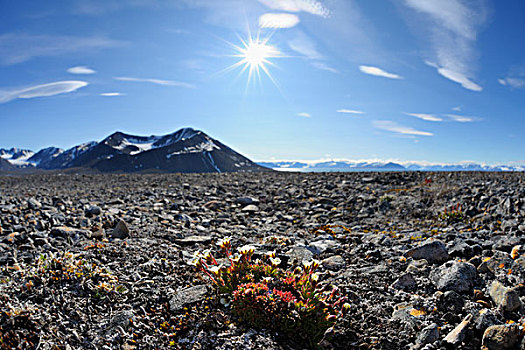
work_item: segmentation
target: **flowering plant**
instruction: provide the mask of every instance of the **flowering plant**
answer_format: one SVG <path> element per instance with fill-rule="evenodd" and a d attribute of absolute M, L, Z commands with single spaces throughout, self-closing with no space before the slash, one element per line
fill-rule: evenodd
<path fill-rule="evenodd" d="M 263 259 L 252 260 L 255 248 L 250 246 L 239 247 L 237 254 L 232 254 L 230 240 L 226 239 L 219 242 L 219 246 L 229 262 L 229 266 L 219 264 L 210 251 L 197 254 L 194 263 L 197 268 L 204 272 L 215 285 L 219 293 L 227 294 L 231 301 L 231 312 L 242 321 L 253 327 L 270 329 L 279 331 L 308 346 L 316 346 L 323 339 L 326 332 L 330 327 L 334 326 L 338 318 L 346 312 L 350 307 L 337 288 L 330 285 L 319 282 L 319 276 L 316 271 L 320 264 L 315 260 L 304 264 L 300 267 L 296 267 L 293 271 L 284 270 L 279 267 L 281 260 L 275 256 L 275 252 L 268 252 Z"/>

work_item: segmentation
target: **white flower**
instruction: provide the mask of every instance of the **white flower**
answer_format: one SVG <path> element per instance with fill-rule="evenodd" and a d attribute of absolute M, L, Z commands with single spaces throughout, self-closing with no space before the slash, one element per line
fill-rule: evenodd
<path fill-rule="evenodd" d="M 280 265 L 281 261 L 281 259 L 279 258 L 270 258 L 270 263 L 271 261 L 272 266 L 276 266 Z"/>
<path fill-rule="evenodd" d="M 254 253 L 255 249 L 256 248 L 250 245 L 246 245 L 239 248 L 238 247 L 238 252 L 243 255 L 250 255 Z"/>

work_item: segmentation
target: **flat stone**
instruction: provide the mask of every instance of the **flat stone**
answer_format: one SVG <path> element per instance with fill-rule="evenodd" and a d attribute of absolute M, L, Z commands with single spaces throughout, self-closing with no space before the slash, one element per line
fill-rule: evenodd
<path fill-rule="evenodd" d="M 344 267 L 345 263 L 344 259 L 339 255 L 335 255 L 322 260 L 322 266 L 330 270 L 336 271 Z"/>
<path fill-rule="evenodd" d="M 236 200 L 236 202 L 242 205 L 259 204 L 259 200 L 257 198 L 246 196 L 242 196 L 244 197 L 238 197 Z"/>
<path fill-rule="evenodd" d="M 206 236 L 193 235 L 182 238 L 174 240 L 176 242 L 175 243 L 187 245 L 200 244 L 207 244 L 211 242 L 212 241 L 212 237 L 210 236 Z"/>
<path fill-rule="evenodd" d="M 258 206 L 253 204 L 250 204 L 248 205 L 241 210 L 244 212 L 255 212 L 259 211 L 259 210 Z"/>
<path fill-rule="evenodd" d="M 89 237 L 92 233 L 88 230 L 86 230 L 68 227 L 64 226 L 59 226 L 61 227 L 55 227 L 51 229 L 50 236 L 53 237 L 61 237 L 67 239 L 77 240 Z"/>
<path fill-rule="evenodd" d="M 471 290 L 474 285 L 474 280 L 477 276 L 476 269 L 472 264 L 463 262 L 451 261 L 433 270 L 430 274 L 430 278 L 438 290 L 445 291 L 451 290 L 460 293 L 467 292 Z"/>
<path fill-rule="evenodd" d="M 449 255 L 445 244 L 439 241 L 434 241 L 425 243 L 406 252 L 405 255 L 407 257 L 411 257 L 416 260 L 423 259 L 427 260 L 430 263 L 439 263 L 447 261 L 449 259 Z"/>
<path fill-rule="evenodd" d="M 498 325 L 492 326 L 486 329 L 483 336 L 482 344 L 489 350 L 496 350 L 517 349 L 517 346 L 520 339 L 520 333 L 521 333 L 519 325 L 515 324 L 510 325 Z"/>
<path fill-rule="evenodd" d="M 507 311 L 511 312 L 517 310 L 521 307 L 520 295 L 518 291 L 514 289 L 506 287 L 498 281 L 493 281 L 491 285 L 489 290 L 489 294 L 493 301 L 500 307 Z"/>
<path fill-rule="evenodd" d="M 464 339 L 469 325 L 472 319 L 472 314 L 468 314 L 461 323 L 457 326 L 444 338 L 444 342 L 448 343 L 452 345 L 459 345 Z"/>
<path fill-rule="evenodd" d="M 190 287 L 177 291 L 169 301 L 170 311 L 176 311 L 181 310 L 186 305 L 200 301 L 204 299 L 207 292 L 207 286 L 203 285 L 196 286 Z"/>
<path fill-rule="evenodd" d="M 396 289 L 407 290 L 412 290 L 416 288 L 417 287 L 417 283 L 413 276 L 409 273 L 405 273 L 396 280 L 392 285 L 392 287 Z"/>

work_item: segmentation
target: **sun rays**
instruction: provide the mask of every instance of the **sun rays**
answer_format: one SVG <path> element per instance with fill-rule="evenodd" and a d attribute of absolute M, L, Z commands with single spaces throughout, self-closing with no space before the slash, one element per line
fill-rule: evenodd
<path fill-rule="evenodd" d="M 248 71 L 247 88 L 251 82 L 260 82 L 263 74 L 265 75 L 277 86 L 276 82 L 268 68 L 270 66 L 276 66 L 271 60 L 275 58 L 279 58 L 284 57 L 278 48 L 269 44 L 270 37 L 262 38 L 258 35 L 254 37 L 248 34 L 247 40 L 239 37 L 241 44 L 237 45 L 229 43 L 236 53 L 231 56 L 240 59 L 240 60 L 225 69 L 225 71 L 234 70 L 241 67 L 240 75 Z"/>

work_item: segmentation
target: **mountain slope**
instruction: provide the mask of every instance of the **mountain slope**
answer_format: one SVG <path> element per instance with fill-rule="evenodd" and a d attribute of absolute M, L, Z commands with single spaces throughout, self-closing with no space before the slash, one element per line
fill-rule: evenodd
<path fill-rule="evenodd" d="M 116 132 L 99 142 L 89 142 L 61 152 L 57 149 L 48 151 L 48 156 L 40 158 L 36 166 L 46 169 L 90 168 L 105 172 L 132 172 L 149 171 L 172 172 L 225 172 L 248 171 L 265 171 L 269 170 L 254 163 L 245 157 L 201 131 L 190 128 L 184 128 L 171 134 L 159 136 L 138 136 Z"/>

